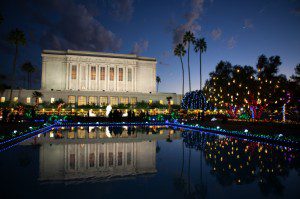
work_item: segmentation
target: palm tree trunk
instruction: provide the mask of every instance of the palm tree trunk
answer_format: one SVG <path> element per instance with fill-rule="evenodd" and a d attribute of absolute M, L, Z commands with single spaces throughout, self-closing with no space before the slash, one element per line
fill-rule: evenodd
<path fill-rule="evenodd" d="M 184 96 L 184 68 L 182 58 L 182 56 L 180 56 L 180 59 L 182 67 L 182 99 Z"/>
<path fill-rule="evenodd" d="M 202 90 L 202 57 L 201 50 L 199 50 L 200 54 L 200 90 Z"/>
<path fill-rule="evenodd" d="M 13 63 L 13 73 L 11 86 L 10 95 L 10 103 L 12 100 L 12 96 L 13 86 L 15 83 L 15 79 L 16 65 L 18 53 L 18 45 L 16 45 L 14 58 Z"/>
<path fill-rule="evenodd" d="M 188 42 L 188 69 L 189 83 L 189 92 L 191 92 L 191 85 L 190 70 L 190 55 L 189 57 L 190 51 L 190 42 Z"/>
<path fill-rule="evenodd" d="M 157 83 L 157 94 L 158 92 L 158 84 L 160 83 Z"/>
<path fill-rule="evenodd" d="M 188 168 L 188 193 L 190 194 L 191 189 L 190 188 L 190 171 L 191 157 L 191 148 L 189 148 L 189 159 L 188 163 L 189 161 Z"/>
<path fill-rule="evenodd" d="M 185 160 L 184 155 L 184 142 L 182 139 L 182 161 L 181 174 L 181 178 L 182 180 L 184 166 L 184 158 Z"/>

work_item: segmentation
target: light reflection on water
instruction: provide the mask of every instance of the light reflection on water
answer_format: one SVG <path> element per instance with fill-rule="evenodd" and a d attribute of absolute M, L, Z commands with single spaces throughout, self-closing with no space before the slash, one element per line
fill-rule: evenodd
<path fill-rule="evenodd" d="M 299 191 L 296 185 L 300 183 L 299 170 L 299 151 L 284 147 L 265 145 L 253 142 L 205 133 L 186 131 L 162 126 L 140 127 L 129 126 L 117 127 L 96 127 L 67 127 L 57 128 L 28 140 L 16 147 L 0 154 L 1 189 L 5 197 L 33 198 L 48 197 L 82 197 L 99 195 L 111 198 L 123 198 L 125 193 L 127 197 L 138 198 L 170 198 L 223 198 L 227 196 L 231 198 L 267 197 L 272 198 L 297 198 Z"/>

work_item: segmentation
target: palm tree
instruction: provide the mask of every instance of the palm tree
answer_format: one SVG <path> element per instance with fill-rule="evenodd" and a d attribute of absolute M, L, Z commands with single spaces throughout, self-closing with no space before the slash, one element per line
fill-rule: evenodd
<path fill-rule="evenodd" d="M 199 51 L 200 59 L 200 90 L 202 90 L 202 54 L 204 51 L 205 53 L 207 49 L 207 45 L 205 39 L 206 38 L 200 38 L 195 41 L 195 45 L 194 49 L 196 53 Z"/>
<path fill-rule="evenodd" d="M 35 106 L 38 106 L 39 104 L 39 98 L 42 98 L 43 96 L 43 94 L 41 92 L 35 91 L 32 93 L 32 98 L 35 98 Z"/>
<path fill-rule="evenodd" d="M 25 62 L 21 67 L 24 72 L 27 72 L 28 88 L 29 90 L 31 87 L 31 76 L 34 71 L 35 71 L 35 67 L 30 63 L 32 62 Z"/>
<path fill-rule="evenodd" d="M 188 45 L 188 69 L 189 85 L 189 92 L 191 92 L 191 85 L 190 70 L 190 55 L 189 57 L 190 53 L 190 43 L 194 43 L 195 39 L 194 35 L 191 31 L 187 31 L 184 36 L 183 39 L 183 41 L 184 45 Z"/>
<path fill-rule="evenodd" d="M 175 47 L 174 51 L 174 55 L 179 57 L 181 62 L 182 70 L 182 98 L 184 95 L 184 67 L 183 63 L 182 58 L 186 53 L 186 51 L 183 45 L 184 44 L 179 44 Z"/>
<path fill-rule="evenodd" d="M 161 78 L 158 76 L 156 76 L 156 81 L 157 87 L 157 91 L 158 93 L 158 88 L 160 82 L 161 84 Z"/>
<path fill-rule="evenodd" d="M 15 79 L 16 67 L 17 59 L 19 51 L 19 45 L 24 45 L 26 44 L 26 40 L 24 32 L 18 29 L 15 29 L 10 32 L 8 36 L 8 40 L 11 44 L 15 46 L 15 53 L 13 61 L 13 70 L 12 83 L 11 87 L 10 96 L 10 102 L 12 99 L 12 93 L 13 87 L 12 85 L 15 84 Z"/>

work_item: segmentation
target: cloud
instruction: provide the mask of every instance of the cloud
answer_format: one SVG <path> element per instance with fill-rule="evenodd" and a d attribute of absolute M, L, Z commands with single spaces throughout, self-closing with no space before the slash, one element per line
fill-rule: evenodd
<path fill-rule="evenodd" d="M 46 49 L 64 50 L 67 49 L 81 50 L 102 51 L 117 51 L 120 49 L 122 42 L 113 32 L 103 26 L 99 20 L 95 18 L 94 12 L 90 11 L 85 5 L 77 3 L 72 0 L 67 0 L 63 1 L 57 0 L 46 0 L 44 1 L 32 0 L 32 3 L 38 8 L 35 10 L 29 10 L 28 14 L 31 15 L 32 21 L 43 26 L 44 31 L 39 41 L 41 48 Z M 51 20 L 46 17 L 49 13 L 56 14 L 56 20 Z"/>
<path fill-rule="evenodd" d="M 244 24 L 243 28 L 246 29 L 252 29 L 254 26 L 251 20 L 250 19 L 246 19 L 244 20 Z"/>
<path fill-rule="evenodd" d="M 149 42 L 146 40 L 140 40 L 139 42 L 135 42 L 132 49 L 131 54 L 135 54 L 139 55 L 140 54 L 148 49 Z"/>
<path fill-rule="evenodd" d="M 300 7 L 296 8 L 291 11 L 294 15 L 300 15 Z"/>
<path fill-rule="evenodd" d="M 64 49 L 71 48 L 77 50 L 95 50 L 100 51 L 107 50 L 116 51 L 120 49 L 121 45 L 121 40 L 112 32 L 104 27 L 84 5 L 80 4 L 76 4 L 72 1 L 67 2 L 69 3 L 64 3 L 60 1 L 52 1 L 53 3 L 49 7 L 61 17 L 57 22 L 52 25 L 48 25 L 49 29 L 43 35 L 41 38 L 41 43 L 43 48 Z"/>
<path fill-rule="evenodd" d="M 213 40 L 217 40 L 221 37 L 222 33 L 222 30 L 219 28 L 217 28 L 213 30 L 212 29 L 211 36 L 213 39 Z"/>
<path fill-rule="evenodd" d="M 236 40 L 233 36 L 227 41 L 227 45 L 229 49 L 233 49 L 235 47 L 237 42 Z"/>
<path fill-rule="evenodd" d="M 110 13 L 114 18 L 115 19 L 119 21 L 130 21 L 132 17 L 132 15 L 134 11 L 133 2 L 135 1 L 131 0 L 112 0 L 110 1 L 111 5 L 111 9 Z"/>
<path fill-rule="evenodd" d="M 173 44 L 174 46 L 177 44 L 182 42 L 183 36 L 186 31 L 191 31 L 195 33 L 201 30 L 201 26 L 197 23 L 197 21 L 202 14 L 203 13 L 204 1 L 205 0 L 191 0 L 190 4 L 190 8 L 189 12 L 186 13 L 184 17 L 185 19 L 185 23 L 178 26 L 173 29 Z"/>

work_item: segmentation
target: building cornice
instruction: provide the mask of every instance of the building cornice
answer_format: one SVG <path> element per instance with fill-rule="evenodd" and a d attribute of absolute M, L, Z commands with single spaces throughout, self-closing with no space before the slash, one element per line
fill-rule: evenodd
<path fill-rule="evenodd" d="M 86 51 L 68 50 L 64 51 L 56 50 L 43 50 L 42 52 L 42 56 L 47 55 L 68 55 L 87 56 L 98 57 L 111 58 L 115 58 L 130 59 L 139 60 L 156 62 L 156 60 L 155 58 L 143 57 L 138 56 L 134 54 L 120 54 L 110 53 L 96 52 Z"/>

